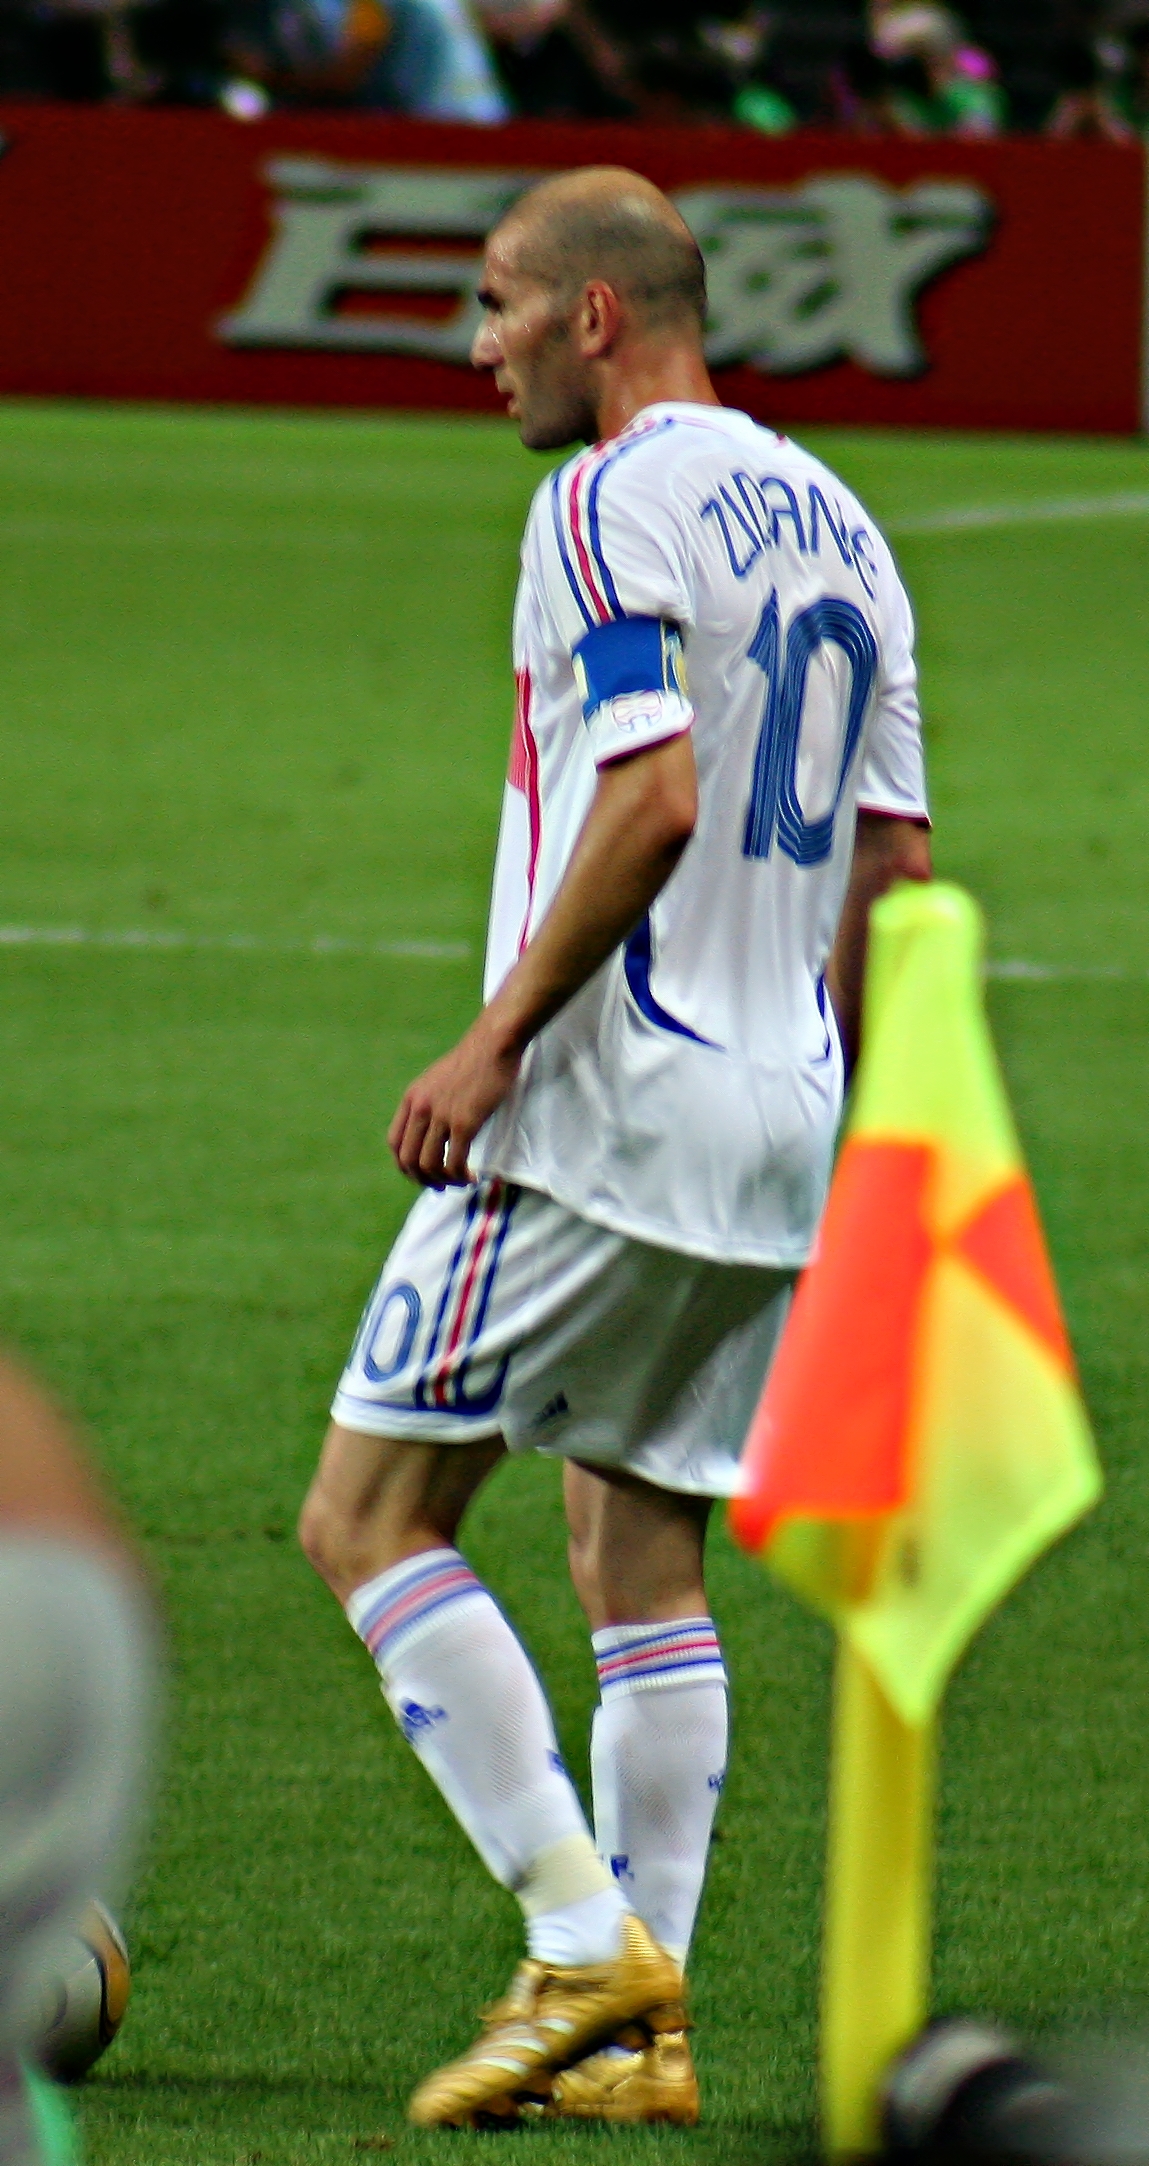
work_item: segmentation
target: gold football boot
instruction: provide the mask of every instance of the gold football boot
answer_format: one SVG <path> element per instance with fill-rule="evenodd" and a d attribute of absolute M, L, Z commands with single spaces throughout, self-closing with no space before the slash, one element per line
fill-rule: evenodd
<path fill-rule="evenodd" d="M 625 1917 L 621 1953 L 609 1963 L 579 1968 L 553 1967 L 529 1960 L 520 1966 L 505 1997 L 484 2012 L 482 2033 L 468 2051 L 426 2080 L 410 2099 L 409 2118 L 416 2126 L 476 2126 L 487 2120 L 518 2118 L 523 2094 L 549 2094 L 553 2074 L 617 2034 L 622 2027 L 662 2007 L 680 1988 L 678 1969 L 635 1915 Z"/>
<path fill-rule="evenodd" d="M 556 2075 L 544 2115 L 594 2119 L 620 2123 L 658 2123 L 692 2126 L 699 2121 L 699 2092 L 688 2039 L 689 2022 L 682 2002 L 673 2002 L 648 2012 L 640 2023 L 623 2028 L 609 2047 L 594 2053 Z"/>

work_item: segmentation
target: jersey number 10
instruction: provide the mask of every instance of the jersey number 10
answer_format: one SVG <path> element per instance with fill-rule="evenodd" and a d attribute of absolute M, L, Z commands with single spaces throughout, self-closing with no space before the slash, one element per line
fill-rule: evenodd
<path fill-rule="evenodd" d="M 823 863 L 831 855 L 836 814 L 856 749 L 877 669 L 878 655 L 873 635 L 859 608 L 847 601 L 826 596 L 795 615 L 787 629 L 781 625 L 776 589 L 763 611 L 748 656 L 767 676 L 766 698 L 756 748 L 742 843 L 744 857 L 768 859 L 776 839 L 781 852 L 800 867 Z M 819 649 L 831 644 L 840 647 L 850 666 L 850 685 L 835 792 L 829 810 L 819 818 L 807 821 L 798 794 L 798 764 L 810 662 Z"/>

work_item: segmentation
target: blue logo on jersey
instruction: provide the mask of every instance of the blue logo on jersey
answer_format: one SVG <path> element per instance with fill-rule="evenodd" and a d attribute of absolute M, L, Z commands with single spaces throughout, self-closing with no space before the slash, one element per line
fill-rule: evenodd
<path fill-rule="evenodd" d="M 720 1795 L 724 1787 L 726 1777 L 724 1770 L 713 1774 L 708 1777 L 708 1790 Z"/>
<path fill-rule="evenodd" d="M 633 1882 L 635 1876 L 630 1867 L 629 1854 L 616 1854 L 611 1856 L 610 1867 L 614 1879 L 619 1882 L 628 1881 Z"/>
<path fill-rule="evenodd" d="M 446 1712 L 442 1707 L 424 1707 L 412 1699 L 401 1701 L 398 1716 L 399 1725 L 407 1741 L 414 1746 L 430 1732 L 438 1723 L 448 1720 Z"/>

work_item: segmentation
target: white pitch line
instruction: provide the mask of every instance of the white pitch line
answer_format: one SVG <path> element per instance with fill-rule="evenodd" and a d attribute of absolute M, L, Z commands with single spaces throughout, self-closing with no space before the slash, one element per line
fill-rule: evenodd
<path fill-rule="evenodd" d="M 321 934 L 305 941 L 281 941 L 244 933 L 205 937 L 174 929 L 150 928 L 99 929 L 73 926 L 0 925 L 0 948 L 74 949 L 79 948 L 167 953 L 198 952 L 279 956 L 374 958 L 421 961 L 457 961 L 469 958 L 472 946 L 464 941 L 408 940 L 361 942 Z M 1070 983 L 1132 983 L 1149 981 L 1149 970 L 1130 970 L 1118 965 L 1066 965 L 1015 958 L 988 961 L 985 975 L 994 980 L 1025 984 Z"/>
<path fill-rule="evenodd" d="M 993 529 L 1125 517 L 1149 516 L 1149 492 L 1125 492 L 1106 495 L 1059 498 L 999 504 L 959 506 L 894 518 L 885 523 L 884 531 L 895 537 L 972 532 Z"/>
<path fill-rule="evenodd" d="M 1063 983 L 1133 983 L 1149 981 L 1149 970 L 1128 970 L 1121 966 L 1099 965 L 1062 965 L 1041 963 L 1023 959 L 1005 959 L 986 963 L 986 976 L 996 980 L 1028 984 Z"/>
<path fill-rule="evenodd" d="M 312 556 L 325 551 L 369 551 L 378 541 L 378 534 L 317 527 L 293 529 L 272 524 L 216 526 L 194 521 L 119 521 L 96 518 L 14 517 L 0 519 L 0 543 L 47 544 L 72 544 L 82 547 L 241 549 L 256 556 L 265 547 Z"/>
<path fill-rule="evenodd" d="M 275 549 L 312 556 L 323 551 L 369 552 L 379 542 L 379 529 L 356 531 L 320 526 L 290 527 L 272 524 L 223 526 L 192 520 L 117 520 L 33 515 L 0 517 L 0 543 L 14 543 L 138 548 Z M 1124 492 L 1102 495 L 948 507 L 893 517 L 882 526 L 892 538 L 943 536 L 1027 526 L 1149 516 L 1149 492 Z"/>
<path fill-rule="evenodd" d="M 90 948 L 164 952 L 250 953 L 283 956 L 338 957 L 441 961 L 464 960 L 472 954 L 468 941 L 404 940 L 358 942 L 323 934 L 304 941 L 279 941 L 248 934 L 197 936 L 182 931 L 156 928 L 95 929 L 76 926 L 48 927 L 0 924 L 0 947 L 25 948 Z"/>

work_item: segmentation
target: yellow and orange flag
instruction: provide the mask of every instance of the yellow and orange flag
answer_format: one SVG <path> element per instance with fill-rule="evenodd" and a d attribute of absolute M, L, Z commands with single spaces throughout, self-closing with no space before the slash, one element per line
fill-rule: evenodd
<path fill-rule="evenodd" d="M 902 885 L 873 908 L 863 1053 L 850 1118 L 813 1263 L 801 1284 L 743 1456 L 743 1491 L 730 1508 L 735 1537 L 837 1624 L 904 1722 L 928 1722 L 968 1638 L 1041 1550 L 1095 1503 L 1102 1483 L 1040 1226 L 990 1039 L 980 992 L 981 920 L 973 901 L 956 887 Z"/>

